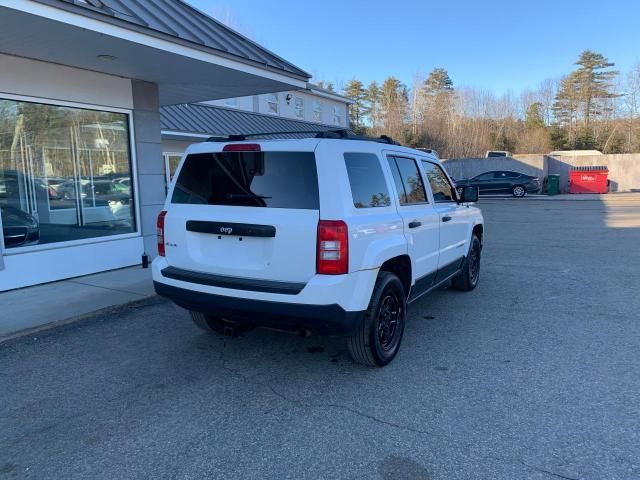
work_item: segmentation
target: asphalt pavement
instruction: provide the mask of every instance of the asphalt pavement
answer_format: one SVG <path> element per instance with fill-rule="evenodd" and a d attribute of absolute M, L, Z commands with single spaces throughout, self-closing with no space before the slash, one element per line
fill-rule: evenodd
<path fill-rule="evenodd" d="M 0 478 L 67 479 L 501 479 L 640 479 L 640 201 L 637 196 L 613 196 L 604 200 L 565 201 L 498 199 L 480 201 L 487 222 L 480 285 L 473 293 L 462 293 L 443 288 L 411 306 L 401 353 L 391 365 L 379 370 L 352 364 L 342 338 L 304 338 L 260 329 L 234 339 L 208 336 L 193 326 L 186 313 L 157 298 L 122 307 L 81 322 L 0 345 Z"/>

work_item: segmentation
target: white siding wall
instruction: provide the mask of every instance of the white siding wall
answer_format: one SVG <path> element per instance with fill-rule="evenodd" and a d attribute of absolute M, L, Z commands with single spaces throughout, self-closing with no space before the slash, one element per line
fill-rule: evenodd
<path fill-rule="evenodd" d="M 347 103 L 326 98 L 312 93 L 297 91 L 291 91 L 289 92 L 281 92 L 277 94 L 279 101 L 279 115 L 288 118 L 304 120 L 310 122 L 317 122 L 314 116 L 314 101 L 320 101 L 322 106 L 320 123 L 328 125 L 334 125 L 342 127 L 347 127 Z M 259 95 L 259 113 L 269 113 L 268 104 L 269 95 Z M 304 118 L 296 117 L 295 99 L 297 97 L 301 98 L 304 103 Z M 334 107 L 338 109 L 341 114 L 341 124 L 334 123 Z M 288 94 L 292 95 L 289 104 L 285 101 Z"/>
<path fill-rule="evenodd" d="M 250 111 L 254 111 L 254 96 L 248 96 L 246 97 L 239 97 L 231 99 L 226 99 L 203 102 L 204 103 L 216 106 L 231 108 L 236 108 L 241 110 Z"/>
<path fill-rule="evenodd" d="M 344 127 L 348 127 L 348 104 L 345 102 L 324 97 L 310 92 L 296 91 L 274 93 L 278 98 L 278 115 L 287 118 L 295 119 L 335 126 Z M 247 111 L 266 114 L 271 114 L 269 107 L 269 103 L 270 95 L 260 95 L 253 97 L 243 97 L 235 99 L 237 101 L 230 105 L 226 100 L 220 100 L 205 102 L 202 103 L 231 108 L 236 108 Z M 296 98 L 302 98 L 304 107 L 304 115 L 302 119 L 296 115 Z M 321 102 L 321 118 L 319 122 L 314 115 L 314 104 L 315 100 Z M 336 108 L 340 114 L 340 123 L 334 122 L 334 108 Z M 287 95 L 291 95 L 291 99 L 288 105 L 286 99 Z"/>

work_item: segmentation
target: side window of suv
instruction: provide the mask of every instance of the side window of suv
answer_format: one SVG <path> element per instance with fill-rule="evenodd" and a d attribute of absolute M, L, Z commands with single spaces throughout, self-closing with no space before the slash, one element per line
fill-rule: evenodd
<path fill-rule="evenodd" d="M 433 163 L 427 161 L 423 161 L 423 166 L 429 183 L 432 190 L 433 196 L 436 203 L 453 201 L 457 199 L 453 188 L 441 167 Z"/>
<path fill-rule="evenodd" d="M 423 182 L 415 160 L 407 157 L 397 157 L 389 156 L 388 161 L 398 193 L 400 205 L 406 205 L 428 203 Z"/>
<path fill-rule="evenodd" d="M 351 189 L 354 206 L 358 208 L 383 207 L 391 205 L 391 202 L 387 185 L 378 156 L 371 153 L 345 153 L 344 157 Z"/>

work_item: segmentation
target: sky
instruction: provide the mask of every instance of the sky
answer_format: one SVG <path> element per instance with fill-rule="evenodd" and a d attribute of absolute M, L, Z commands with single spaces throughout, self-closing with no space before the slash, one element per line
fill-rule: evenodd
<path fill-rule="evenodd" d="M 220 20 L 321 80 L 332 82 L 339 86 L 355 76 L 367 84 L 373 80 L 381 81 L 392 74 L 410 86 L 417 74 L 425 75 L 435 67 L 447 68 L 455 86 L 469 86 L 501 94 L 535 88 L 546 78 L 556 79 L 569 72 L 581 51 L 588 49 L 604 53 L 623 74 L 640 61 L 640 0 L 510 0 L 419 0 L 371 1 L 327 0 L 319 1 L 297 0 L 188 0 L 193 5 Z"/>

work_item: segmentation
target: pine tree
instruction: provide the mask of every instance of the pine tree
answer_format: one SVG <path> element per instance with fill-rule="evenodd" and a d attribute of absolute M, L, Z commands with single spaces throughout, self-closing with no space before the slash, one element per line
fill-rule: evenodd
<path fill-rule="evenodd" d="M 431 96 L 433 97 L 443 93 L 449 93 L 453 92 L 453 82 L 446 69 L 438 67 L 433 70 L 424 81 L 423 87 L 423 91 L 427 96 Z"/>
<path fill-rule="evenodd" d="M 444 68 L 435 68 L 428 76 L 423 83 L 421 93 L 423 100 L 421 103 L 423 110 L 420 116 L 424 119 L 428 119 L 429 122 L 444 120 L 446 115 L 453 110 L 454 104 L 454 91 L 453 82 L 448 73 Z"/>
<path fill-rule="evenodd" d="M 525 120 L 525 127 L 530 130 L 538 129 L 545 127 L 544 116 L 544 111 L 543 113 L 544 106 L 539 102 L 533 102 L 527 110 Z"/>
<path fill-rule="evenodd" d="M 380 89 L 380 101 L 382 121 L 385 133 L 393 137 L 399 138 L 403 137 L 404 125 L 407 118 L 408 102 L 408 92 L 406 86 L 396 78 L 391 76 L 384 81 Z"/>
<path fill-rule="evenodd" d="M 576 73 L 572 72 L 561 80 L 552 109 L 557 127 L 555 134 L 551 134 L 558 140 L 554 140 L 555 145 L 563 144 L 567 148 L 571 149 L 576 148 L 577 130 L 579 111 L 581 102 L 579 88 L 579 84 Z"/>
<path fill-rule="evenodd" d="M 608 104 L 618 95 L 613 91 L 613 79 L 618 75 L 617 71 L 609 69 L 615 65 L 601 54 L 588 50 L 584 50 L 576 63 L 578 68 L 562 79 L 558 90 L 553 108 L 554 116 L 559 127 L 566 129 L 566 138 L 569 148 L 593 148 L 596 144 L 594 132 L 590 128 L 592 120 L 600 116 L 610 108 Z"/>
<path fill-rule="evenodd" d="M 365 114 L 368 118 L 374 134 L 377 134 L 380 124 L 380 106 L 381 92 L 377 82 L 374 80 L 369 85 L 366 91 L 366 99 Z"/>
<path fill-rule="evenodd" d="M 331 92 L 335 92 L 335 90 L 334 86 L 332 82 L 325 82 L 324 80 L 320 80 L 316 82 L 315 81 L 315 85 L 320 88 Z"/>
<path fill-rule="evenodd" d="M 356 79 L 351 79 L 344 88 L 343 95 L 355 102 L 349 107 L 350 124 L 351 128 L 357 132 L 362 134 L 363 118 L 366 113 L 366 105 L 367 93 L 362 82 Z"/>
<path fill-rule="evenodd" d="M 588 50 L 584 50 L 576 63 L 579 67 L 575 72 L 575 79 L 580 97 L 581 102 L 583 103 L 585 124 L 588 129 L 591 117 L 601 114 L 603 109 L 602 100 L 611 99 L 617 96 L 613 91 L 613 79 L 617 76 L 619 72 L 609 69 L 616 65 L 601 54 Z"/>

